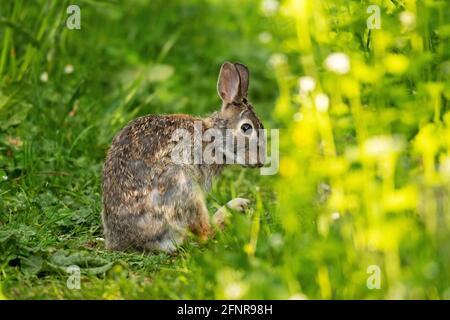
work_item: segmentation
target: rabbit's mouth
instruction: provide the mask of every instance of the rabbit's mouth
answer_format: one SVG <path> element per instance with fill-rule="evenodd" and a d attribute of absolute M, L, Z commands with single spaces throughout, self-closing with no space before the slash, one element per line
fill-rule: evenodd
<path fill-rule="evenodd" d="M 242 167 L 247 168 L 260 168 L 264 166 L 264 163 L 260 162 L 254 163 L 247 163 L 247 159 L 246 159 L 238 154 L 232 153 L 234 152 L 227 150 L 229 149 L 221 149 L 220 151 L 224 153 L 225 158 L 234 159 L 235 162 L 233 163 L 240 164 Z"/>
<path fill-rule="evenodd" d="M 262 163 L 259 163 L 255 164 L 243 164 L 242 167 L 249 168 L 260 168 L 264 166 L 264 164 Z"/>

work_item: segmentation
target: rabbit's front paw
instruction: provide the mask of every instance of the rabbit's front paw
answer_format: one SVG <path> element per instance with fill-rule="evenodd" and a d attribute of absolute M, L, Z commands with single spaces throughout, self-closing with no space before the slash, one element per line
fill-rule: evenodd
<path fill-rule="evenodd" d="M 231 200 L 225 205 L 229 208 L 240 212 L 244 212 L 248 207 L 250 203 L 250 200 L 243 198 L 236 198 Z"/>
<path fill-rule="evenodd" d="M 218 209 L 216 213 L 214 214 L 212 222 L 215 225 L 221 229 L 224 229 L 227 220 L 231 214 L 231 212 L 227 211 L 226 208 L 237 211 L 242 212 L 244 212 L 250 203 L 250 200 L 242 198 L 236 198 L 231 200 L 226 204 L 227 205 Z"/>

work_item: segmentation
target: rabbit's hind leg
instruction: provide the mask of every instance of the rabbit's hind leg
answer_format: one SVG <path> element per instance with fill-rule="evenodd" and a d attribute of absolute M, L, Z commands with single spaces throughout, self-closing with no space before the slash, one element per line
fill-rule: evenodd
<path fill-rule="evenodd" d="M 211 226 L 210 221 L 210 217 L 204 199 L 203 194 L 199 192 L 194 194 L 192 198 L 193 205 L 193 209 L 195 212 L 194 219 L 190 222 L 189 227 L 191 232 L 199 237 L 200 241 L 204 241 L 213 236 L 214 235 L 214 231 Z"/>
<path fill-rule="evenodd" d="M 147 241 L 143 247 L 144 251 L 151 252 L 155 252 L 155 251 L 171 253 L 175 252 L 180 244 L 182 243 L 182 240 L 171 237 L 167 235 L 166 236 L 156 239 L 151 239 Z"/>
<path fill-rule="evenodd" d="M 136 231 L 135 229 L 136 242 L 141 250 L 150 252 L 155 251 L 172 252 L 176 251 L 178 246 L 181 245 L 184 239 L 184 235 L 181 224 L 176 221 L 169 222 L 166 215 L 168 215 L 177 210 L 172 206 L 166 205 L 162 207 L 149 208 L 148 212 L 140 217 L 136 222 Z"/>
<path fill-rule="evenodd" d="M 143 248 L 146 251 L 161 251 L 171 253 L 177 250 L 180 245 L 184 242 L 188 228 L 194 235 L 199 237 L 200 241 L 204 241 L 213 236 L 214 232 L 210 224 L 210 217 L 201 193 L 191 193 L 185 198 L 182 205 L 171 204 L 171 206 L 165 205 L 164 210 L 167 218 L 165 226 L 155 224 L 155 213 L 152 216 L 150 228 L 151 232 L 149 232 Z M 155 232 L 156 225 L 158 228 L 158 232 Z"/>
<path fill-rule="evenodd" d="M 182 169 L 177 167 L 172 167 L 166 170 L 165 179 L 165 183 L 170 186 L 166 191 L 162 202 L 172 210 L 166 210 L 166 218 L 175 226 L 174 230 L 178 230 L 182 228 L 187 232 L 186 227 L 202 241 L 212 236 L 214 232 L 210 224 L 210 217 L 205 202 L 203 192 L 196 180 Z"/>

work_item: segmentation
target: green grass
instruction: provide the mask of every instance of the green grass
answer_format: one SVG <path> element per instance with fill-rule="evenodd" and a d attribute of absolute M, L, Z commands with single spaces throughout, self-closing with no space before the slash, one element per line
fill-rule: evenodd
<path fill-rule="evenodd" d="M 112 2 L 81 1 L 81 30 L 65 29 L 65 9 L 68 4 L 57 4 L 49 1 L 33 4 L 18 1 L 2 5 L 1 35 L 2 43 L 2 88 L 0 92 L 1 124 L 1 175 L 8 178 L 0 182 L 1 208 L 0 224 L 1 280 L 4 295 L 11 298 L 208 298 L 214 297 L 214 274 L 203 278 L 200 261 L 205 251 L 222 256 L 224 248 L 241 250 L 249 239 L 251 218 L 238 217 L 242 237 L 225 236 L 200 247 L 193 240 L 175 256 L 160 255 L 126 254 L 106 251 L 102 240 L 100 184 L 102 162 L 114 134 L 133 118 L 150 113 L 183 113 L 206 115 L 220 108 L 220 101 L 215 90 L 219 67 L 225 59 L 245 61 L 253 71 L 252 100 L 262 117 L 268 118 L 275 90 L 265 90 L 269 84 L 275 85 L 264 63 L 270 52 L 266 49 L 253 50 L 259 45 L 253 28 L 243 36 L 240 28 L 249 18 L 257 25 L 262 19 L 252 11 L 252 2 L 234 14 L 225 4 L 212 4 L 199 0 L 188 6 L 178 2 L 154 1 L 134 1 L 130 6 Z M 272 189 L 254 172 L 232 168 L 219 178 L 208 200 L 211 211 L 215 210 L 218 201 L 222 204 L 236 196 L 245 196 L 254 200 L 264 194 L 269 209 L 274 198 Z M 60 266 L 52 264 L 53 258 L 62 253 L 68 255 L 80 252 L 84 253 L 75 264 L 86 263 L 86 267 L 108 266 L 110 270 L 88 275 L 82 268 L 81 290 L 69 290 L 66 285 L 68 276 Z M 73 65 L 74 73 L 63 73 L 66 65 Z M 45 71 L 49 80 L 43 83 L 40 78 Z M 235 26 L 223 18 L 235 20 Z"/>
<path fill-rule="evenodd" d="M 273 1 L 222 1 L 214 0 L 176 1 L 77 1 L 81 9 L 81 30 L 70 30 L 65 27 L 67 1 L 21 0 L 0 3 L 0 298 L 19 299 L 197 299 L 230 298 L 285 299 L 289 298 L 450 299 L 450 110 L 450 10 L 446 1 L 283 1 L 275 12 L 265 10 Z M 189 241 L 175 255 L 108 252 L 103 246 L 101 220 L 101 167 L 113 135 L 134 118 L 145 114 L 180 113 L 204 116 L 220 108 L 216 87 L 218 69 L 224 60 L 244 62 L 251 70 L 250 99 L 266 128 L 280 128 L 281 166 L 277 176 L 259 176 L 258 171 L 231 166 L 217 179 L 207 199 L 210 211 L 238 195 L 253 200 L 247 215 L 234 215 L 227 231 L 205 244 Z M 338 75 L 323 64 L 332 52 L 343 52 L 350 62 L 350 71 Z M 367 7 L 374 3 L 381 7 L 382 29 L 367 31 Z M 81 290 L 68 289 L 66 266 L 73 264 L 81 267 Z M 368 289 L 368 266 L 380 267 L 381 289 Z M 310 76 L 317 85 L 309 92 L 299 92 L 298 82 L 301 76 Z M 415 23 L 408 26 L 399 18 L 404 11 L 412 13 Z M 316 98 L 322 93 L 329 97 L 329 108 L 321 108 Z"/>

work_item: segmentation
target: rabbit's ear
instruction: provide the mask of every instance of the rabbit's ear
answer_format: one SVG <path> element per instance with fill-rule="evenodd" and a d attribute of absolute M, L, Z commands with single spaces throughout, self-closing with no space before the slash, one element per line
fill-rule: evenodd
<path fill-rule="evenodd" d="M 234 64 L 239 74 L 240 80 L 240 95 L 245 98 L 247 97 L 247 95 L 249 84 L 249 72 L 248 68 L 244 65 L 239 63 L 236 63 Z"/>
<path fill-rule="evenodd" d="M 221 98 L 225 104 L 240 100 L 242 97 L 240 93 L 240 79 L 239 74 L 234 64 L 226 62 L 222 64 L 219 76 L 217 87 L 218 93 Z"/>

